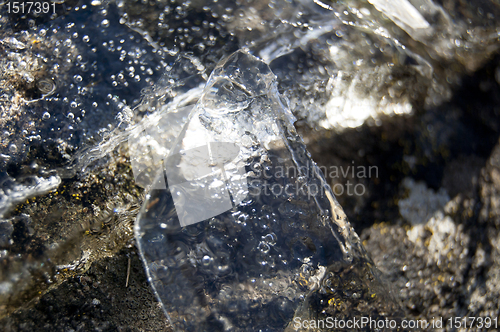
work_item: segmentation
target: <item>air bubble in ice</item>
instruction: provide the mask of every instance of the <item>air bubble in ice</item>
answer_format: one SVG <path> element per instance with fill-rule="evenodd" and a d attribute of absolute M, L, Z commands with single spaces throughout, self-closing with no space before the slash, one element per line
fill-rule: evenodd
<path fill-rule="evenodd" d="M 18 148 L 15 144 L 11 144 L 10 146 L 9 144 L 9 152 L 13 154 L 17 153 L 18 149 Z"/>
<path fill-rule="evenodd" d="M 258 248 L 261 252 L 266 253 L 268 253 L 270 249 L 270 248 L 269 244 L 264 241 L 261 241 L 258 246 Z"/>
<path fill-rule="evenodd" d="M 274 233 L 270 233 L 266 235 L 263 238 L 264 241 L 271 246 L 274 246 L 276 243 L 277 237 Z"/>
<path fill-rule="evenodd" d="M 46 78 L 44 79 L 40 79 L 37 83 L 37 87 L 42 94 L 44 95 L 48 95 L 52 93 L 55 89 L 55 85 L 53 81 L 50 79 Z"/>
<path fill-rule="evenodd" d="M 205 255 L 202 259 L 202 264 L 205 266 L 209 266 L 212 261 L 212 257 L 211 257 L 207 255 Z"/>

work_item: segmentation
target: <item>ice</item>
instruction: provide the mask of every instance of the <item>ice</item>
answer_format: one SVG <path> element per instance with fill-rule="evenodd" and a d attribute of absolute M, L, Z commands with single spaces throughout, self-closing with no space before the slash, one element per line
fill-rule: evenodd
<path fill-rule="evenodd" d="M 131 163 L 136 183 L 141 187 L 146 188 L 152 184 L 163 157 L 167 155 L 186 122 L 192 107 L 188 105 L 191 99 L 182 97 L 191 96 L 196 96 L 200 94 L 200 88 L 195 88 L 190 90 L 186 93 L 175 99 L 159 112 L 147 117 L 133 130 L 131 130 L 128 140 L 129 152 L 131 156 Z"/>
<path fill-rule="evenodd" d="M 293 125 L 294 118 L 288 108 L 287 100 L 278 93 L 276 77 L 266 63 L 246 51 L 239 51 L 224 60 L 215 68 L 174 145 L 170 149 L 156 180 L 165 185 L 161 190 L 153 186 L 147 196 L 135 226 L 136 239 L 149 279 L 175 330 L 182 331 L 293 331 L 296 320 L 362 316 L 398 318 L 399 312 L 390 292 L 380 280 L 376 271 L 319 169 L 311 159 Z"/>
<path fill-rule="evenodd" d="M 13 180 L 6 177 L 0 177 L 0 218 L 15 205 L 20 203 L 33 196 L 44 194 L 57 188 L 61 182 L 61 178 L 55 174 L 46 178 L 34 176 L 24 178 L 24 179 Z"/>
<path fill-rule="evenodd" d="M 389 0 L 369 0 L 368 2 L 372 4 L 376 9 L 384 13 L 389 17 L 399 26 L 405 31 L 410 30 L 409 33 L 413 30 L 424 29 L 430 28 L 430 25 L 418 11 L 409 1 L 405 0 L 387 1 Z"/>
<path fill-rule="evenodd" d="M 118 198 L 132 195 L 137 205 L 142 198 L 135 185 L 149 189 L 164 190 L 169 183 L 157 175 L 166 156 L 182 156 L 180 148 L 190 150 L 217 133 L 226 139 L 219 143 L 241 144 L 237 158 L 214 164 L 213 177 L 203 177 L 207 187 L 194 187 L 202 198 L 215 192 L 213 201 L 224 200 L 224 206 L 241 206 L 252 187 L 246 186 L 253 175 L 247 170 L 240 175 L 240 166 L 265 152 L 285 149 L 272 145 L 282 137 L 276 120 L 263 115 L 261 120 L 252 119 L 247 133 L 225 130 L 233 127 L 228 119 L 238 120 L 231 110 L 252 107 L 244 87 L 223 105 L 218 101 L 227 94 L 213 95 L 201 102 L 220 114 L 205 114 L 196 125 L 192 121 L 182 142 L 176 142 L 194 106 L 200 100 L 208 76 L 222 57 L 243 46 L 267 62 L 277 78 L 279 92 L 288 98 L 290 111 L 303 123 L 312 128 L 338 130 L 382 123 L 384 118 L 432 108 L 450 97 L 450 87 L 459 83 L 462 74 L 477 70 L 498 48 L 499 7 L 493 1 L 445 2 L 426 0 L 372 1 L 273 0 L 237 2 L 224 0 L 209 3 L 201 1 L 99 1 L 84 0 L 77 3 L 58 3 L 57 15 L 10 15 L 5 5 L 0 8 L 0 47 L 4 53 L 0 61 L 0 223 L 5 223 L 1 232 L 2 262 L 14 262 L 20 269 L 4 264 L 0 276 L 5 297 L 0 299 L 1 315 L 11 312 L 30 299 L 44 293 L 49 284 L 46 280 L 65 280 L 66 275 L 58 274 L 57 266 L 77 266 L 81 260 L 88 266 L 93 261 L 113 253 L 114 239 L 85 232 L 111 218 L 109 230 L 126 230 L 125 243 L 131 237 L 130 224 L 125 221 L 136 216 L 132 201 Z M 12 242 L 8 223 L 22 213 L 32 218 L 35 232 Z M 125 185 L 120 179 L 128 175 L 128 167 L 112 168 L 118 160 L 129 160 L 124 151 L 129 151 L 135 183 Z M 69 252 L 64 244 L 81 238 L 100 238 Z M 273 246 L 261 239 L 258 243 L 263 252 L 273 252 Z M 286 205 L 279 205 L 278 213 L 297 215 L 302 212 L 288 212 Z M 61 218 L 44 214 L 53 210 L 72 216 Z M 31 277 L 43 270 L 51 278 L 40 280 Z M 25 298 L 18 294 L 28 288 L 29 279 L 33 290 Z M 193 204 L 203 215 L 211 206 Z M 217 144 L 205 157 L 216 157 Z M 185 190 L 190 189 L 178 182 L 169 185 Z M 81 255 L 83 251 L 92 253 L 86 259 Z M 181 167 L 185 176 L 190 167 Z M 264 153 L 260 163 L 268 163 Z M 33 257 L 30 247 L 40 254 Z M 49 257 L 62 257 L 57 263 Z M 121 146 L 128 142 L 128 150 Z"/>

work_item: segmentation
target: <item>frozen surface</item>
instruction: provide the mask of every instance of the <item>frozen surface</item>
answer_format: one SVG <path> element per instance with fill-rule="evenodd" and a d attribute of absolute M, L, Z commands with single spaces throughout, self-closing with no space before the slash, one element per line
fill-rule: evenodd
<path fill-rule="evenodd" d="M 398 1 L 399 6 L 388 6 L 389 1 L 254 0 L 239 2 L 229 0 L 205 1 L 66 0 L 57 2 L 56 15 L 9 15 L 5 5 L 0 5 L 0 240 L 0 315 L 8 314 L 66 279 L 69 274 L 79 273 L 97 259 L 110 254 L 132 239 L 131 223 L 142 201 L 142 189 L 151 186 L 164 156 L 171 152 L 192 108 L 201 97 L 208 77 L 221 58 L 244 46 L 267 62 L 276 76 L 277 91 L 288 98 L 290 110 L 303 125 L 330 135 L 329 130 L 340 132 L 366 125 L 379 126 L 390 117 L 426 112 L 451 97 L 451 88 L 458 85 L 463 74 L 475 72 L 498 48 L 499 8 L 495 1 L 441 1 L 419 0 Z M 276 139 L 274 129 L 266 132 L 252 126 L 255 137 L 244 138 L 249 145 L 255 139 L 267 149 L 282 150 L 266 145 Z M 231 192 L 220 171 L 216 176 L 234 204 L 245 189 Z M 236 177 L 238 168 L 246 159 L 236 159 L 233 168 Z M 196 136 L 187 140 L 195 143 L 208 138 Z M 494 86 L 494 82 L 480 85 L 482 90 Z M 156 190 L 168 184 L 155 182 Z M 420 202 L 412 199 L 407 206 Z M 366 152 L 365 146 L 355 148 Z M 203 132 L 191 126 L 193 132 Z"/>
<path fill-rule="evenodd" d="M 239 51 L 220 63 L 210 77 L 200 99 L 191 112 L 188 120 L 165 162 L 165 171 L 159 171 L 158 181 L 166 178 L 168 186 L 163 189 L 152 189 L 147 196 L 135 227 L 137 241 L 151 282 L 169 317 L 173 327 L 179 331 L 274 331 L 293 330 L 293 318 L 310 319 L 329 316 L 340 317 L 353 316 L 398 317 L 398 308 L 390 294 L 377 277 L 377 273 L 318 168 L 311 159 L 293 125 L 293 118 L 284 99 L 277 91 L 276 77 L 264 62 L 244 51 Z M 224 159 L 224 152 L 231 156 L 219 166 L 205 158 L 209 151 L 214 161 Z M 225 211 L 214 216 L 209 209 L 226 205 Z M 237 154 L 222 143 L 240 147 Z M 197 218 L 203 215 L 207 217 L 194 220 L 186 226 L 185 218 Z M 221 192 L 229 191 L 230 205 Z M 216 151 L 213 146 L 224 146 L 224 150 Z M 183 180 L 186 186 L 175 186 Z"/>

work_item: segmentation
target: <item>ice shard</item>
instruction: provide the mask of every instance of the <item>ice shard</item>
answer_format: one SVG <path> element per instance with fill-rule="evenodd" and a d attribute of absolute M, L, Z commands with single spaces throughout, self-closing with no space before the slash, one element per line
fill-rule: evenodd
<path fill-rule="evenodd" d="M 221 62 L 212 73 L 198 102 L 193 108 L 185 125 L 164 162 L 156 180 L 165 186 L 152 185 L 135 225 L 136 239 L 151 283 L 174 329 L 180 331 L 301 331 L 301 321 L 368 317 L 382 319 L 400 315 L 399 308 L 388 289 L 380 280 L 377 272 L 319 169 L 313 161 L 293 126 L 294 119 L 285 100 L 278 92 L 275 76 L 266 63 L 244 51 L 238 51 Z"/>

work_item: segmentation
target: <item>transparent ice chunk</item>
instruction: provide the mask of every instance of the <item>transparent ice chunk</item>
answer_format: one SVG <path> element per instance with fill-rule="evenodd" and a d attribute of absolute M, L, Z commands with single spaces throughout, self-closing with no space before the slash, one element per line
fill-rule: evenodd
<path fill-rule="evenodd" d="M 319 169 L 311 159 L 293 125 L 294 119 L 288 109 L 286 100 L 278 93 L 274 74 L 264 62 L 244 51 L 238 51 L 219 64 L 210 76 L 203 93 L 167 157 L 157 179 L 166 178 L 166 189 L 150 189 L 135 225 L 136 239 L 150 280 L 175 331 L 294 331 L 299 320 L 369 316 L 374 319 L 397 316 L 399 310 L 387 288 L 380 282 L 376 271 Z"/>

